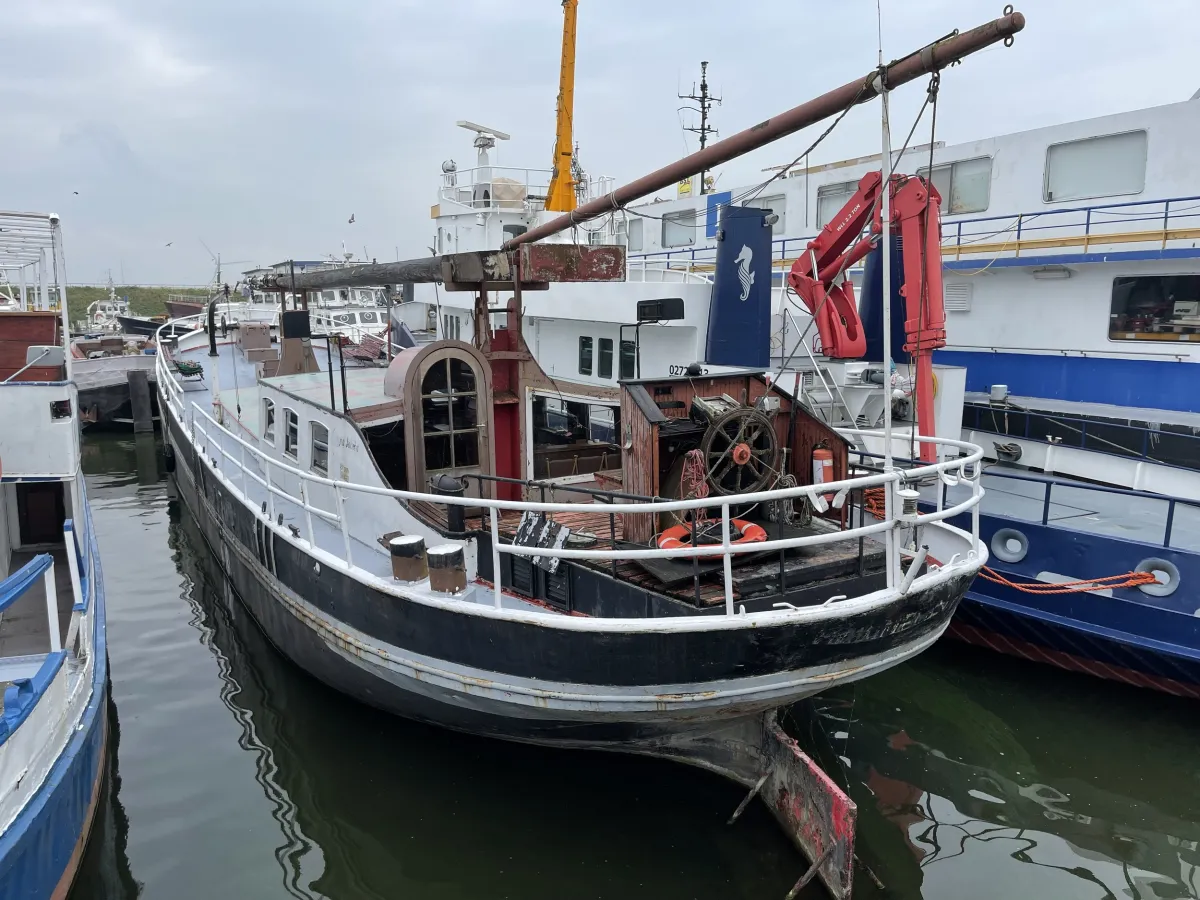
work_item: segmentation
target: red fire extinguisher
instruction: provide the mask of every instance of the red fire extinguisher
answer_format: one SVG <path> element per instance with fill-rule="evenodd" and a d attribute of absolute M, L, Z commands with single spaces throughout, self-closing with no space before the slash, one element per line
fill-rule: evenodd
<path fill-rule="evenodd" d="M 833 467 L 833 456 L 832 451 L 824 447 L 818 447 L 813 450 L 812 457 L 812 485 L 834 482 Z"/>

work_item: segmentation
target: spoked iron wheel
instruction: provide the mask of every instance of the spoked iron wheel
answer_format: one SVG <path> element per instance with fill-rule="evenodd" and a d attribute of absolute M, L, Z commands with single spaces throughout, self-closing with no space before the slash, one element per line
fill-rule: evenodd
<path fill-rule="evenodd" d="M 700 449 L 704 456 L 710 488 L 715 494 L 728 495 L 765 490 L 775 478 L 778 462 L 779 450 L 777 437 L 771 421 L 759 411 L 747 408 L 731 410 L 713 422 L 703 438 Z"/>

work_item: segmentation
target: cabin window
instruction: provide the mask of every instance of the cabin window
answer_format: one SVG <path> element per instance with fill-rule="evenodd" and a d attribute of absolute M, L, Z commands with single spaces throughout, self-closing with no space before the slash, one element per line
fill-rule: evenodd
<path fill-rule="evenodd" d="M 461 340 L 461 320 L 456 316 L 448 314 L 443 314 L 443 339 L 450 340 Z"/>
<path fill-rule="evenodd" d="M 504 225 L 502 229 L 506 241 L 513 239 L 527 232 L 528 228 L 522 225 Z"/>
<path fill-rule="evenodd" d="M 636 358 L 637 354 L 636 345 L 633 340 L 622 340 L 620 343 L 619 376 L 620 380 L 634 379 L 636 371 Z"/>
<path fill-rule="evenodd" d="M 377 324 L 379 321 L 379 314 L 372 311 L 359 312 L 359 320 L 360 324 Z"/>
<path fill-rule="evenodd" d="M 479 463 L 477 384 L 475 372 L 463 359 L 451 358 L 433 363 L 422 380 L 422 414 L 426 472 L 432 472 L 477 467 Z"/>
<path fill-rule="evenodd" d="M 580 374 L 587 375 L 591 375 L 593 370 L 593 339 L 589 336 L 580 336 L 579 341 L 579 363 L 578 370 Z"/>
<path fill-rule="evenodd" d="M 329 434 L 327 426 L 318 422 L 312 422 L 310 426 L 311 434 L 311 448 L 310 467 L 313 472 L 323 476 L 328 475 L 328 440 Z"/>
<path fill-rule="evenodd" d="M 774 196 L 762 197 L 746 201 L 743 206 L 767 210 L 775 214 L 779 218 L 772 227 L 772 236 L 781 236 L 785 233 L 786 221 L 786 195 L 775 195 Z"/>
<path fill-rule="evenodd" d="M 298 458 L 298 418 L 296 412 L 286 407 L 284 411 L 285 425 L 285 436 L 284 453 L 294 459 Z"/>
<path fill-rule="evenodd" d="M 611 379 L 613 374 L 614 341 L 610 338 L 600 338 L 598 342 L 598 377 L 605 379 Z"/>
<path fill-rule="evenodd" d="M 690 209 L 666 214 L 662 219 L 662 247 L 668 247 L 689 246 L 695 243 L 697 220 L 697 213 L 695 209 Z"/>
<path fill-rule="evenodd" d="M 819 229 L 832 220 L 850 198 L 854 196 L 858 189 L 858 182 L 844 182 L 819 187 L 817 193 L 817 225 Z"/>
<path fill-rule="evenodd" d="M 339 314 L 333 317 L 336 323 L 346 325 L 353 325 L 353 316 L 350 314 L 344 314 Z"/>
<path fill-rule="evenodd" d="M 1109 331 L 1109 340 L 1170 341 L 1200 341 L 1200 275 L 1169 275 L 1165 276 L 1135 276 L 1114 278 L 1113 284 Z"/>
<path fill-rule="evenodd" d="M 620 451 L 615 444 L 619 414 L 614 407 L 535 394 L 532 399 L 532 413 L 535 478 L 564 479 L 577 480 L 592 473 L 620 467 Z"/>
<path fill-rule="evenodd" d="M 947 214 L 961 214 L 986 211 L 990 202 L 990 188 L 992 161 L 989 156 L 975 159 L 958 161 L 933 167 L 931 181 L 942 198 L 942 213 Z M 916 174 L 929 179 L 929 168 L 919 168 Z"/>
<path fill-rule="evenodd" d="M 275 405 L 273 401 L 269 399 L 263 399 L 262 404 L 262 436 L 264 441 L 272 446 L 275 444 Z"/>
<path fill-rule="evenodd" d="M 322 297 L 323 301 L 326 305 L 330 305 L 336 302 L 336 296 L 334 290 L 326 290 L 322 292 Z"/>
<path fill-rule="evenodd" d="M 643 250 L 643 220 L 640 218 L 629 219 L 626 225 L 627 233 L 627 249 L 632 252 L 638 252 Z"/>
<path fill-rule="evenodd" d="M 1134 131 L 1050 145 L 1047 150 L 1044 190 L 1045 202 L 1087 199 L 1140 193 L 1144 189 L 1147 160 L 1147 132 Z"/>

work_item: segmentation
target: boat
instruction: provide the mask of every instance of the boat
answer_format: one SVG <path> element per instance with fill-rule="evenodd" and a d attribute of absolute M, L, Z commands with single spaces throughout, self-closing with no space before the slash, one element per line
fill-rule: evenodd
<path fill-rule="evenodd" d="M 117 321 L 123 334 L 144 337 L 154 337 L 168 320 L 167 316 L 145 317 L 122 315 L 117 317 Z"/>
<path fill-rule="evenodd" d="M 934 135 L 890 156 L 891 164 L 930 178 L 940 195 L 946 345 L 934 351 L 936 434 L 981 445 L 989 462 L 981 532 L 992 548 L 989 572 L 1022 588 L 982 578 L 973 584 L 949 634 L 1029 659 L 1192 697 L 1199 641 L 1187 605 L 1197 546 L 1189 529 L 1200 494 L 1200 402 L 1192 389 L 1200 282 L 1200 187 L 1189 169 L 1171 165 L 1200 125 L 1199 94 L 1185 101 L 948 146 Z M 781 168 L 773 182 L 711 191 L 690 177 L 677 192 L 582 225 L 575 239 L 624 245 L 629 253 L 626 284 L 555 284 L 547 292 L 523 294 L 525 343 L 564 393 L 616 385 L 623 378 L 721 371 L 709 361 L 720 211 L 732 203 L 771 210 L 771 320 L 772 374 L 835 428 L 870 429 L 880 426 L 886 400 L 875 382 L 885 379 L 896 390 L 897 454 L 909 454 L 915 381 L 902 359 L 883 364 L 878 337 L 862 358 L 830 355 L 807 307 L 793 299 L 784 283 L 822 229 L 850 204 L 864 177 L 882 167 L 882 154 Z M 477 250 L 493 247 L 552 218 L 543 205 L 551 172 L 498 167 L 488 155 L 497 140 L 484 131 L 475 144 L 485 143 L 474 169 L 444 163 L 436 200 L 438 246 Z M 417 284 L 407 318 L 437 322 L 443 333 L 472 334 L 480 314 L 468 296 Z M 488 317 L 506 316 L 512 294 L 499 289 L 489 294 Z M 856 437 L 859 463 L 878 464 L 881 446 Z M 612 187 L 602 179 L 578 185 L 586 201 L 605 196 Z M 867 289 L 868 265 L 878 254 L 846 269 L 851 281 Z M 1006 560 L 1009 539 L 1034 548 L 1019 561 Z M 874 273 L 872 315 L 882 308 L 881 287 Z M 893 322 L 904 321 L 899 299 L 893 299 Z M 500 200 L 497 183 L 521 201 Z M 1099 590 L 1106 600 L 1081 605 Z M 1091 182 L 1071 183 L 1078 172 Z"/>
<path fill-rule="evenodd" d="M 402 349 L 383 367 L 316 353 L 308 310 L 284 310 L 275 336 L 269 323 L 241 324 L 236 335 L 220 336 L 211 305 L 203 330 L 159 342 L 158 389 L 174 481 L 239 598 L 275 645 L 299 666 L 347 695 L 406 717 L 477 734 L 556 747 L 642 753 L 695 764 L 732 778 L 762 797 L 838 897 L 848 893 L 852 814 L 773 717 L 775 709 L 830 687 L 876 675 L 936 642 L 987 554 L 972 532 L 940 524 L 976 508 L 978 492 L 955 505 L 923 513 L 910 486 L 926 478 L 978 484 L 980 448 L 913 428 L 906 439 L 931 449 L 917 463 L 853 477 L 848 468 L 852 439 L 819 419 L 761 365 L 625 377 L 601 388 L 559 387 L 524 342 L 522 302 L 552 283 L 558 293 L 624 281 L 623 248 L 565 240 L 267 279 L 263 290 L 307 292 L 335 279 L 348 286 L 412 282 L 472 293 L 483 311 L 493 291 L 513 292 L 518 301 L 491 323 L 476 317 L 471 342 L 450 338 Z M 769 210 L 726 208 L 723 223 L 731 251 L 715 278 L 757 310 L 769 302 L 768 279 L 748 277 L 745 255 L 769 238 Z M 910 56 L 888 75 L 896 85 L 1021 29 L 1023 18 L 1015 14 Z M 832 113 L 850 86 L 737 137 L 765 143 Z M 865 493 L 881 488 L 889 498 L 881 521 L 864 519 Z M 673 185 L 673 171 L 711 159 L 703 152 L 648 178 Z M 595 405 L 614 411 L 607 433 L 593 431 Z M 557 421 L 542 399 L 553 393 L 566 403 Z M 660 301 L 644 320 L 667 319 Z M 881 446 L 891 446 L 886 412 Z"/>
<path fill-rule="evenodd" d="M 207 304 L 204 299 L 191 294 L 169 294 L 165 302 L 166 312 L 169 319 L 182 319 L 202 314 Z"/>
<path fill-rule="evenodd" d="M 87 309 L 87 317 L 84 323 L 85 330 L 91 332 L 117 332 L 121 331 L 120 317 L 129 315 L 128 300 L 117 295 L 116 289 L 110 275 L 107 285 L 107 297 L 90 303 Z"/>
<path fill-rule="evenodd" d="M 34 308 L 31 296 L 21 309 L 0 311 L 0 412 L 8 426 L 0 430 L 0 680 L 4 686 L 0 733 L 0 894 L 37 900 L 66 897 L 75 878 L 102 794 L 107 734 L 107 666 L 103 575 L 80 460 L 80 423 L 78 393 L 72 375 L 60 220 L 56 215 L 0 212 L 0 246 L 5 270 L 33 270 L 36 297 L 51 297 L 59 311 Z M 55 261 L 53 271 L 36 264 L 48 256 Z"/>

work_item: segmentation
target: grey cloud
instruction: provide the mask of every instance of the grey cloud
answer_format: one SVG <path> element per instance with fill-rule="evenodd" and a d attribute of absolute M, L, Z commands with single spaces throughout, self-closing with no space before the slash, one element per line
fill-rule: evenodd
<path fill-rule="evenodd" d="M 201 239 L 228 259 L 272 261 L 349 249 L 382 258 L 425 253 L 440 161 L 470 159 L 469 137 L 453 126 L 460 117 L 484 122 L 514 134 L 500 149 L 500 163 L 545 168 L 552 146 L 561 13 L 553 0 L 441 2 L 274 0 L 44 0 L 8 10 L 6 53 L 0 63 L 0 103 L 9 139 L 0 142 L 5 208 L 53 209 L 63 215 L 72 280 L 98 281 L 109 267 L 142 282 L 202 283 L 212 269 Z M 676 88 L 689 87 L 703 58 L 726 101 L 715 118 L 725 136 L 868 70 L 875 64 L 875 0 L 759 2 L 582 0 L 580 14 L 575 123 L 585 168 L 627 180 L 679 156 L 686 149 L 676 113 Z M 938 137 L 956 141 L 1187 98 L 1199 86 L 1188 58 L 1200 35 L 1194 0 L 1164 0 L 1124 6 L 1070 0 L 1031 0 L 1021 5 L 1030 23 L 1013 48 L 989 50 L 945 74 Z M 883 0 L 885 57 L 897 56 L 955 27 L 969 27 L 1000 14 L 995 0 Z M 813 158 L 824 161 L 871 152 L 878 147 L 878 108 L 874 105 L 852 113 Z M 792 159 L 815 135 L 803 133 L 725 167 L 722 184 L 752 183 L 762 167 Z M 906 130 L 924 95 L 915 84 L 894 97 L 894 127 Z"/>

